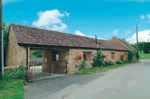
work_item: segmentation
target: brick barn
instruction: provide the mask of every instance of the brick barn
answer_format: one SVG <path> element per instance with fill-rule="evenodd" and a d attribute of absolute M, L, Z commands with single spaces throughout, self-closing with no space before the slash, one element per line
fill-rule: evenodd
<path fill-rule="evenodd" d="M 111 61 L 115 62 L 120 59 L 121 55 L 127 55 L 129 50 L 130 49 L 125 46 L 125 44 L 120 41 L 116 39 L 112 38 L 112 40 L 104 40 L 92 38 L 70 34 L 65 33 L 51 30 L 48 30 L 31 27 L 13 24 L 11 24 L 10 27 L 8 35 L 8 44 L 6 60 L 6 65 L 9 66 L 13 66 L 20 65 L 25 67 L 28 66 L 29 62 L 30 53 L 30 49 L 40 49 L 43 51 L 42 54 L 42 70 L 45 72 L 58 73 L 62 73 L 71 74 L 79 71 L 79 69 L 83 60 L 83 58 L 85 58 L 88 64 L 88 68 L 91 68 L 93 60 L 92 60 L 94 55 L 97 55 L 97 50 L 102 49 L 103 56 L 105 61 Z M 97 45 L 96 42 L 100 42 Z M 84 56 L 81 59 L 80 56 Z"/>

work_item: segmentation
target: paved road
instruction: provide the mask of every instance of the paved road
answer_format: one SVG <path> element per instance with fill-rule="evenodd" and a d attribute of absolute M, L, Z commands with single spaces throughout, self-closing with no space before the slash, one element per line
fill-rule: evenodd
<path fill-rule="evenodd" d="M 122 67 L 108 71 L 104 73 L 93 75 L 78 76 L 74 75 L 68 75 L 64 77 L 60 77 L 52 79 L 48 79 L 34 82 L 35 83 L 30 84 L 29 88 L 25 88 L 25 99 L 93 99 L 121 99 L 149 99 L 150 97 L 150 60 L 141 60 L 141 63 Z"/>

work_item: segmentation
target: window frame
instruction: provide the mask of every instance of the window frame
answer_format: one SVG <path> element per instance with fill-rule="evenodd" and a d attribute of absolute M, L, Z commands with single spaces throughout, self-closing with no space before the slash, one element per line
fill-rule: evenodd
<path fill-rule="evenodd" d="M 115 57 L 115 52 L 111 52 L 111 59 L 113 59 L 114 61 Z"/>
<path fill-rule="evenodd" d="M 60 60 L 60 56 L 59 51 L 52 51 L 52 56 L 51 54 L 52 58 L 52 61 L 56 61 L 55 62 L 59 61 Z M 58 61 L 57 59 L 57 54 L 58 55 Z"/>
<path fill-rule="evenodd" d="M 92 52 L 83 52 L 83 59 L 84 57 L 86 61 L 91 61 L 91 56 Z M 90 59 L 87 58 L 90 56 Z M 85 58 L 84 56 L 85 53 Z"/>

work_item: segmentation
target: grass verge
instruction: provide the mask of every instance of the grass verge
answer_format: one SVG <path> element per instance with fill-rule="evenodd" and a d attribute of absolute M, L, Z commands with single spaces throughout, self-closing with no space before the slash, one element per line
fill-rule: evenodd
<path fill-rule="evenodd" d="M 83 75 L 94 74 L 103 72 L 107 71 L 111 69 L 113 69 L 124 66 L 131 64 L 139 63 L 136 61 L 134 61 L 130 63 L 119 64 L 115 64 L 110 66 L 102 67 L 90 68 L 86 70 L 79 72 L 75 73 L 75 75 Z"/>
<path fill-rule="evenodd" d="M 0 99 L 24 99 L 24 84 L 22 80 L 14 80 L 6 81 L 0 80 Z"/>
<path fill-rule="evenodd" d="M 140 59 L 149 59 L 150 57 L 150 53 L 145 53 L 141 52 L 139 53 Z"/>

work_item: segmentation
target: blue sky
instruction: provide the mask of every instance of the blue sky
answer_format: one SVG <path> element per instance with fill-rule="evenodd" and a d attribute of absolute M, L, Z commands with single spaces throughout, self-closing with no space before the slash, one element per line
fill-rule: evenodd
<path fill-rule="evenodd" d="M 38 27 L 47 29 L 51 29 L 68 33 L 85 36 L 92 37 L 97 34 L 98 38 L 107 39 L 111 39 L 112 36 L 116 36 L 120 38 L 125 38 L 131 43 L 135 43 L 135 36 L 136 24 L 138 24 L 139 28 L 139 40 L 142 41 L 147 41 L 148 37 L 148 33 L 150 32 L 150 0 L 3 0 L 3 20 L 7 23 L 12 23 L 30 26 Z"/>

